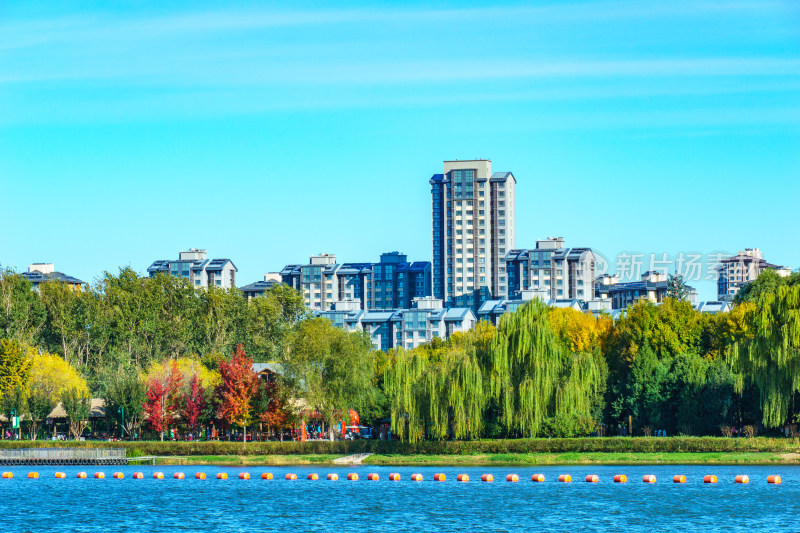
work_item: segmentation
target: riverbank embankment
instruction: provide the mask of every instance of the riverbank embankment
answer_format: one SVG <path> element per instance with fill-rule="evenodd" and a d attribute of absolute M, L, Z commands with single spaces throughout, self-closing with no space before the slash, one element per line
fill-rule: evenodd
<path fill-rule="evenodd" d="M 511 464 L 532 465 L 587 464 L 800 464 L 800 440 L 791 438 L 655 437 L 607 437 L 603 438 L 538 439 L 510 439 L 405 443 L 397 441 L 371 441 L 247 442 L 208 441 L 202 442 L 118 441 L 0 441 L 0 449 L 46 447 L 126 448 L 128 458 L 156 455 L 160 464 L 169 464 L 171 456 L 181 464 L 280 465 L 332 464 L 334 459 L 351 454 L 370 453 L 363 464 L 380 465 L 474 465 Z"/>

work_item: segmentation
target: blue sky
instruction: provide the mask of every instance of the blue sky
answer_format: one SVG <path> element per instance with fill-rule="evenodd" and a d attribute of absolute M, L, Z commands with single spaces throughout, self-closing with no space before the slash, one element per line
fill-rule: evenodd
<path fill-rule="evenodd" d="M 207 248 L 211 256 L 233 258 L 241 285 L 319 252 L 336 253 L 342 261 L 375 261 L 382 251 L 402 250 L 415 260 L 431 259 L 429 176 L 441 170 L 443 159 L 490 158 L 495 170 L 512 171 L 517 179 L 517 247 L 533 247 L 537 238 L 561 235 L 572 246 L 591 246 L 616 266 L 619 254 L 641 254 L 645 269 L 652 255 L 733 253 L 745 247 L 760 247 L 769 261 L 800 268 L 800 4 L 791 0 L 755 1 L 508 3 L 319 3 L 177 2 L 6 2 L 0 4 L 0 207 L 6 222 L 0 236 L 0 265 L 24 269 L 30 262 L 54 262 L 57 269 L 89 281 L 127 264 L 142 273 L 154 259 L 176 257 L 180 249 Z M 701 300 L 715 298 L 714 282 L 699 281 Z"/>

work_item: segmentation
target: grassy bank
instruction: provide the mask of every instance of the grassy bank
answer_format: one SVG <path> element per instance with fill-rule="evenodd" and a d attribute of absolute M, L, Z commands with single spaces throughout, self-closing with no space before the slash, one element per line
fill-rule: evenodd
<path fill-rule="evenodd" d="M 412 443 L 377 441 L 247 442 L 106 442 L 0 441 L 0 449 L 9 448 L 52 447 L 127 448 L 129 458 L 146 455 L 191 457 L 310 456 L 339 456 L 357 453 L 372 453 L 377 457 L 398 457 L 394 461 L 414 457 L 458 456 L 557 457 L 592 457 L 596 454 L 618 454 L 614 457 L 637 456 L 656 457 L 660 454 L 723 454 L 734 456 L 738 454 L 764 454 L 778 457 L 788 454 L 800 454 L 800 442 L 796 439 L 758 437 L 753 439 L 712 437 L 675 437 L 663 438 L 645 437 L 623 438 L 605 438 L 545 439 L 521 439 L 425 442 Z M 455 459 L 446 461 L 452 463 Z"/>
<path fill-rule="evenodd" d="M 800 454 L 789 453 L 779 454 L 768 452 L 695 452 L 633 453 L 607 453 L 599 452 L 579 453 L 572 452 L 556 454 L 483 454 L 461 455 L 419 455 L 377 454 L 368 457 L 362 464 L 381 466 L 488 466 L 515 465 L 522 466 L 545 465 L 615 465 L 662 464 L 800 464 Z M 159 464 L 215 465 L 224 466 L 300 466 L 309 465 L 332 466 L 333 460 L 340 455 L 314 454 L 299 455 L 236 455 L 194 456 L 186 458 L 166 458 L 159 460 Z"/>

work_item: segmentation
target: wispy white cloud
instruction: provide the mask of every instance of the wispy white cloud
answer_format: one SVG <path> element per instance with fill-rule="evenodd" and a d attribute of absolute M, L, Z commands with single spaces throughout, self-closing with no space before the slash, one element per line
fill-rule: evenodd
<path fill-rule="evenodd" d="M 231 60 L 224 57 L 211 58 L 190 55 L 159 63 L 141 60 L 123 62 L 108 58 L 104 60 L 51 66 L 47 71 L 23 68 L 0 75 L 0 84 L 15 83 L 82 81 L 115 81 L 128 80 L 137 84 L 161 86 L 297 86 L 431 84 L 453 83 L 469 81 L 483 84 L 505 80 L 565 79 L 587 78 L 644 79 L 648 78 L 775 77 L 800 78 L 800 59 L 765 57 L 666 58 L 633 60 L 593 61 L 582 60 L 542 61 L 495 59 L 440 61 L 431 60 L 382 62 L 355 59 L 303 58 L 300 62 L 278 57 L 259 57 L 243 60 Z"/>
<path fill-rule="evenodd" d="M 500 20 L 508 23 L 544 25 L 561 22 L 587 22 L 596 23 L 604 20 L 659 19 L 666 17 L 694 17 L 700 15 L 734 15 L 748 12 L 756 15 L 787 10 L 787 3 L 779 0 L 749 1 L 724 0 L 718 1 L 679 1 L 644 0 L 639 2 L 621 1 L 574 2 L 534 6 L 500 6 L 452 9 L 434 8 L 355 8 L 331 10 L 312 9 L 291 11 L 252 9 L 223 10 L 127 18 L 109 15 L 70 16 L 51 20 L 0 20 L 0 50 L 48 43 L 141 41 L 153 39 L 173 39 L 195 34 L 309 26 L 324 26 L 402 22 L 419 25 L 434 24 L 452 25 L 467 21 L 490 22 Z"/>

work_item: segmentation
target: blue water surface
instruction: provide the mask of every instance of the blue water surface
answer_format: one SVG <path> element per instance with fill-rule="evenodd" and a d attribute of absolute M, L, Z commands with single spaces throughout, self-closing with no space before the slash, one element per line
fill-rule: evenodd
<path fill-rule="evenodd" d="M 14 474 L 14 479 L 0 479 L 0 532 L 168 531 L 335 531 L 339 533 L 373 531 L 577 531 L 754 531 L 800 531 L 800 466 L 670 466 L 474 467 L 210 467 L 180 466 L 72 467 L 2 467 Z M 781 475 L 782 485 L 767 485 L 767 475 Z M 704 474 L 718 475 L 717 485 L 702 483 Z M 749 475 L 749 485 L 733 483 L 737 474 Z M 504 477 L 511 472 L 519 475 L 520 483 L 507 483 Z M 533 473 L 545 474 L 546 483 L 531 483 Z M 613 483 L 614 474 L 627 474 L 627 484 Z M 656 484 L 642 483 L 643 474 L 656 474 Z M 571 474 L 573 483 L 557 483 L 559 474 Z M 673 484 L 674 474 L 686 475 L 687 484 Z M 455 482 L 458 473 L 469 474 L 470 483 Z M 587 474 L 598 474 L 600 483 L 585 483 Z M 423 483 L 409 481 L 411 473 L 422 473 Z M 446 473 L 446 482 L 433 482 L 434 473 Z M 493 484 L 479 481 L 483 473 L 493 474 Z M 399 482 L 388 481 L 390 471 L 402 474 Z M 339 475 L 339 481 L 326 481 L 325 476 L 333 471 Z M 380 481 L 366 481 L 369 472 L 379 473 Z M 359 481 L 345 480 L 349 472 L 359 473 Z M 305 479 L 311 471 L 320 474 L 317 482 Z M 207 480 L 193 479 L 198 470 L 207 473 Z M 250 472 L 251 480 L 238 480 L 239 472 Z M 285 473 L 297 473 L 297 481 L 285 481 Z M 112 479 L 114 471 L 124 472 L 125 480 Z M 95 471 L 105 472 L 106 479 L 92 479 Z M 185 472 L 186 480 L 172 479 L 175 472 Z M 260 479 L 263 472 L 273 472 L 274 480 Z M 214 479 L 219 471 L 229 474 L 227 480 Z M 39 472 L 40 479 L 27 479 L 29 471 Z M 164 472 L 164 480 L 152 479 L 153 472 Z M 67 479 L 55 479 L 55 471 L 66 472 Z M 87 480 L 74 477 L 80 470 L 88 473 Z M 132 479 L 133 472 L 144 472 L 145 479 Z"/>

